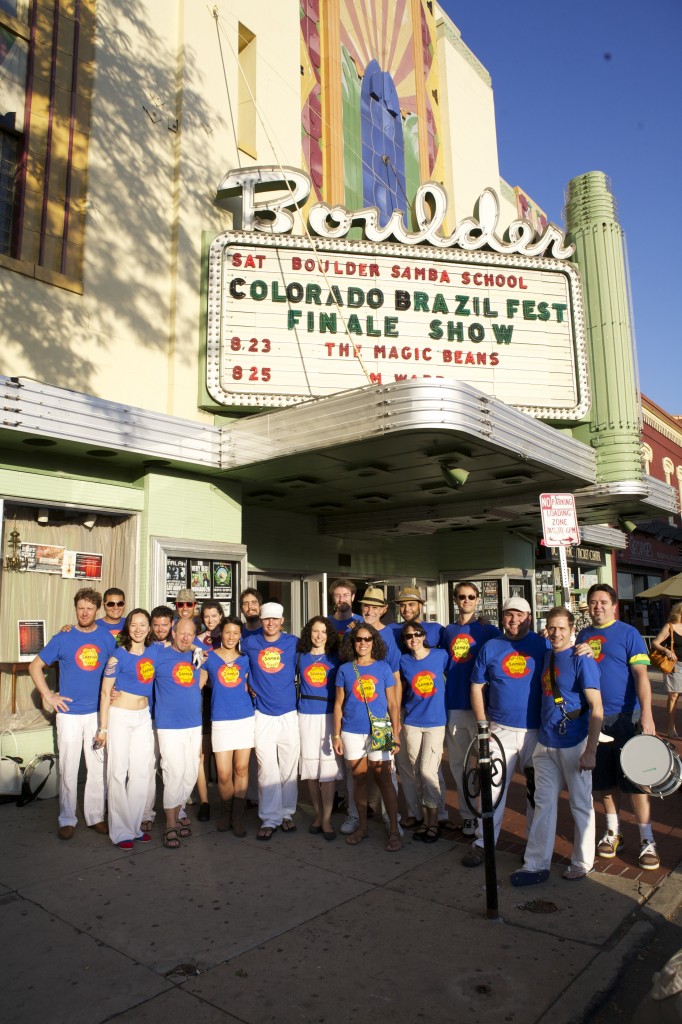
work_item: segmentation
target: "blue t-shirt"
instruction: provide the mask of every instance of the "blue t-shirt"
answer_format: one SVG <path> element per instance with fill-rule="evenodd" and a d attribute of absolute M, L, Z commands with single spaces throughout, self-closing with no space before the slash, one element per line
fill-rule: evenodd
<path fill-rule="evenodd" d="M 410 654 L 402 655 L 400 662 L 400 674 L 404 685 L 403 700 L 405 711 L 404 721 L 407 725 L 425 728 L 444 726 L 446 722 L 445 689 L 444 673 L 448 659 L 447 653 L 439 648 L 430 649 L 425 659 L 416 659 Z"/>
<path fill-rule="evenodd" d="M 154 689 L 155 715 L 155 723 L 158 729 L 176 729 L 193 728 L 202 724 L 200 679 L 201 669 L 193 666 L 193 651 L 182 653 L 170 647 L 159 648 L 156 657 L 156 673 Z"/>
<path fill-rule="evenodd" d="M 261 713 L 272 716 L 279 716 L 296 710 L 296 695 L 295 676 L 298 638 L 282 632 L 277 640 L 269 641 L 261 634 L 255 634 L 242 635 L 241 646 L 242 650 L 248 657 L 250 665 L 250 685 L 256 696 L 255 707 Z"/>
<path fill-rule="evenodd" d="M 386 651 L 385 660 L 389 665 L 393 672 L 398 672 L 400 664 L 401 652 L 394 638 L 393 632 L 388 625 L 377 630 L 380 637 L 386 646 Z"/>
<path fill-rule="evenodd" d="M 300 683 L 298 713 L 324 715 L 333 711 L 335 698 L 335 680 L 338 667 L 338 660 L 334 655 L 330 656 L 326 654 L 298 653 Z M 326 701 L 318 698 L 327 697 Z"/>
<path fill-rule="evenodd" d="M 538 729 L 540 721 L 541 689 L 541 676 L 548 644 L 544 638 L 531 631 L 519 640 L 509 640 L 504 635 L 488 641 L 477 656 L 471 675 L 471 684 L 488 684 L 486 701 L 488 716 L 491 722 L 517 729 Z"/>
<path fill-rule="evenodd" d="M 386 691 L 395 685 L 395 679 L 390 665 L 385 661 L 376 661 L 370 665 L 357 667 L 360 678 L 357 677 L 353 662 L 344 663 L 338 669 L 335 683 L 337 688 L 343 688 L 345 694 L 342 717 L 342 730 L 347 732 L 368 735 L 371 730 L 365 699 L 373 716 L 377 718 L 387 717 L 388 713 Z"/>
<path fill-rule="evenodd" d="M 95 622 L 95 626 L 109 635 L 115 640 L 125 624 L 126 618 L 122 617 L 117 624 L 113 624 L 105 622 L 104 619 L 97 619 Z"/>
<path fill-rule="evenodd" d="M 348 632 L 351 628 L 353 623 L 364 621 L 361 616 L 354 613 L 352 613 L 348 618 L 339 620 L 332 615 L 328 617 L 333 626 L 336 633 L 341 636 Z"/>
<path fill-rule="evenodd" d="M 557 687 L 564 702 L 564 711 L 569 712 L 583 708 L 583 715 L 564 723 L 565 732 L 558 731 L 563 718 L 562 711 L 555 702 L 553 695 L 549 668 L 550 664 L 551 652 L 546 653 L 542 676 L 541 724 L 538 738 L 540 743 L 552 748 L 566 748 L 576 746 L 584 740 L 588 733 L 589 721 L 588 705 L 583 692 L 586 689 L 600 690 L 600 671 L 593 658 L 575 655 L 573 647 L 555 653 L 554 673 Z"/>
<path fill-rule="evenodd" d="M 156 661 L 160 648 L 155 645 L 150 645 L 143 653 L 138 655 L 128 651 L 121 647 L 117 648 L 113 656 L 117 660 L 113 670 L 116 688 L 121 691 L 148 698 L 151 704 Z"/>
<path fill-rule="evenodd" d="M 203 665 L 208 674 L 211 691 L 211 721 L 231 721 L 253 717 L 254 713 L 253 702 L 247 688 L 247 682 L 249 678 L 249 659 L 244 655 L 238 656 L 234 661 L 226 662 L 216 653 L 212 651 Z"/>
<path fill-rule="evenodd" d="M 442 625 L 436 622 L 424 621 L 412 622 L 411 624 L 424 630 L 426 634 L 426 642 L 430 648 L 435 648 L 441 646 L 441 641 L 443 633 L 443 629 Z M 406 622 L 400 623 L 394 623 L 389 626 L 392 632 L 397 647 L 403 653 L 401 634 Z"/>
<path fill-rule="evenodd" d="M 68 714 L 87 715 L 98 710 L 101 682 L 105 666 L 109 658 L 116 651 L 116 642 L 106 631 L 95 629 L 87 632 L 74 627 L 67 632 L 56 633 L 38 655 L 46 665 L 59 664 L 59 692 L 61 696 L 71 698 Z"/>
<path fill-rule="evenodd" d="M 633 627 L 618 619 L 605 626 L 599 627 L 592 626 L 580 631 L 576 643 L 588 643 L 594 653 L 595 660 L 599 666 L 602 697 L 605 715 L 629 714 L 639 707 L 634 676 L 630 666 L 639 664 L 650 665 L 645 643 L 640 633 Z"/>
<path fill-rule="evenodd" d="M 464 624 L 450 624 L 444 630 L 442 644 L 448 655 L 448 662 L 446 676 L 446 705 L 448 710 L 471 710 L 470 681 L 475 659 L 485 643 L 494 638 L 501 636 L 500 630 L 492 624 L 482 624 L 477 619 Z"/>

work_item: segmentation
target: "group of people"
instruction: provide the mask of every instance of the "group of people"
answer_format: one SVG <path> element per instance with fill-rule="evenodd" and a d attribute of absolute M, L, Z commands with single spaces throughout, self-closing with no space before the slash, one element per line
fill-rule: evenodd
<path fill-rule="evenodd" d="M 83 805 L 86 824 L 125 849 L 151 840 L 158 757 L 163 777 L 164 846 L 175 850 L 192 831 L 185 807 L 196 785 L 201 821 L 211 816 L 205 770 L 211 753 L 215 757 L 220 805 L 218 828 L 244 837 L 250 763 L 255 753 L 260 841 L 269 841 L 276 832 L 294 832 L 299 778 L 307 784 L 314 815 L 307 831 L 330 842 L 338 836 L 331 819 L 338 790 L 344 789 L 347 815 L 340 829 L 350 846 L 367 839 L 372 789 L 376 785 L 387 832 L 386 851 L 400 851 L 406 827 L 413 829 L 413 839 L 432 844 L 447 826 L 474 838 L 461 863 L 472 868 L 484 863 L 482 831 L 462 795 L 462 777 L 481 724 L 488 721 L 506 760 L 506 780 L 493 818 L 497 842 L 509 784 L 517 766 L 528 778 L 529 832 L 523 868 L 511 875 L 513 885 L 530 885 L 548 879 L 555 838 L 558 796 L 566 786 L 575 825 L 572 858 L 563 878 L 583 879 L 593 867 L 596 836 L 593 792 L 602 798 L 607 824 L 595 854 L 613 859 L 624 843 L 619 818 L 620 792 L 629 793 L 640 833 L 639 867 L 654 870 L 660 863 L 651 828 L 648 798 L 623 775 L 619 750 L 638 731 L 654 734 L 646 645 L 637 630 L 617 619 L 615 590 L 596 583 L 586 595 L 591 624 L 575 635 L 572 611 L 559 606 L 548 613 L 546 637 L 531 630 L 531 607 L 522 596 L 508 597 L 502 608 L 501 629 L 478 617 L 479 589 L 471 580 L 454 586 L 455 621 L 446 627 L 424 618 L 424 600 L 417 588 L 403 587 L 396 600 L 401 622 L 383 624 L 389 608 L 383 589 L 369 585 L 359 599 L 360 615 L 353 612 L 355 584 L 340 578 L 330 585 L 331 613 L 312 617 L 298 637 L 284 632 L 284 607 L 249 588 L 240 597 L 241 618 L 226 616 L 217 601 L 198 605 L 192 590 L 179 590 L 174 608 L 135 609 L 124 617 L 125 597 L 118 589 L 104 593 L 104 617 L 97 618 L 103 597 L 87 587 L 75 595 L 76 624 L 57 633 L 29 667 L 42 698 L 57 712 L 60 776 L 59 837 L 70 840 L 76 825 L 76 783 L 82 749 L 88 770 Z M 444 745 L 459 795 L 460 825 L 449 822 L 442 767 Z M 60 666 L 59 693 L 49 690 L 44 669 L 55 662 Z M 408 813 L 399 818 L 397 772 Z"/>

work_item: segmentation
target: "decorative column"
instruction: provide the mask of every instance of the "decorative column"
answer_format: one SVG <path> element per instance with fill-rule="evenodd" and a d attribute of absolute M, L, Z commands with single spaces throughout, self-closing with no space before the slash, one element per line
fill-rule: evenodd
<path fill-rule="evenodd" d="M 596 450 L 598 479 L 602 482 L 641 480 L 640 409 L 633 338 L 630 317 L 623 235 L 609 181 L 603 172 L 591 172 L 570 180 L 566 192 L 565 218 L 570 240 L 576 244 L 575 260 L 580 270 L 583 286 L 592 400 L 589 442 Z"/>

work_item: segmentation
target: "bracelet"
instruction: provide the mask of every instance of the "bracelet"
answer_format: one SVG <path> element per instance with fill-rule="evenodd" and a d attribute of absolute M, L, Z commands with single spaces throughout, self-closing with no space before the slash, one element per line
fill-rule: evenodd
<path fill-rule="evenodd" d="M 340 734 L 336 735 L 333 735 L 332 739 L 336 740 L 341 738 Z"/>
<path fill-rule="evenodd" d="M 108 733 L 108 729 L 104 728 L 99 728 L 97 734 L 103 733 L 106 734 Z"/>

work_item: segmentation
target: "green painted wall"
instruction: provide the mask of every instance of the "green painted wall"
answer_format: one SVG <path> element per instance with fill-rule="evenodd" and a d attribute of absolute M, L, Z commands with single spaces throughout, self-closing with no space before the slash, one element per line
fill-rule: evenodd
<path fill-rule="evenodd" d="M 78 465 L 71 464 L 71 472 L 67 472 L 55 459 L 52 469 L 13 466 L 6 463 L 0 465 L 0 493 L 6 497 L 27 498 L 37 501 L 82 505 L 87 509 L 92 506 L 109 508 L 115 511 L 138 511 L 143 508 L 144 496 L 142 488 L 134 481 L 127 482 L 103 479 L 86 475 L 77 477 Z M 83 465 L 83 474 L 87 471 Z"/>

